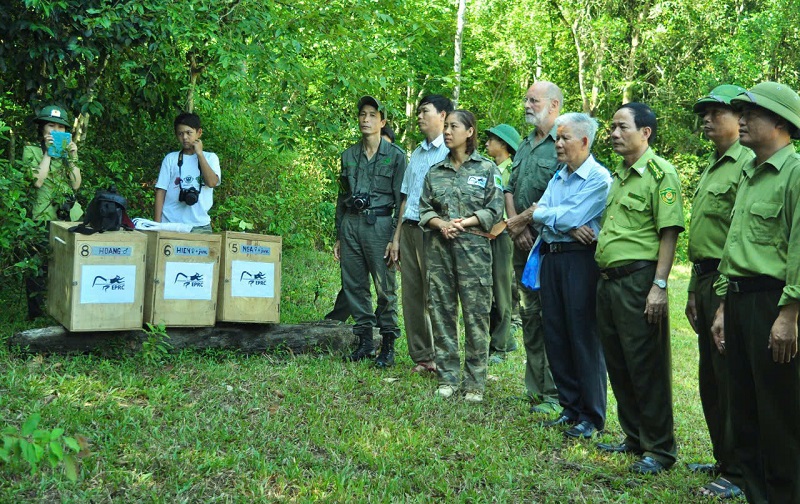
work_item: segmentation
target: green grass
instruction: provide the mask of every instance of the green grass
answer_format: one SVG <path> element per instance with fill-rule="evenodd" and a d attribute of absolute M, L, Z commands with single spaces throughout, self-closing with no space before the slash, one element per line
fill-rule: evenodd
<path fill-rule="evenodd" d="M 0 299 L 6 308 L 0 316 L 0 416 L 3 424 L 20 426 L 32 412 L 41 412 L 43 428 L 63 427 L 67 435 L 84 434 L 91 442 L 90 454 L 82 459 L 80 480 L 72 484 L 60 470 L 44 469 L 33 475 L 19 467 L 0 466 L 0 502 L 170 502 L 504 502 L 581 503 L 610 502 L 700 502 L 694 490 L 707 481 L 686 471 L 685 462 L 711 460 L 710 447 L 700 407 L 696 381 L 696 340 L 683 316 L 688 269 L 677 267 L 673 273 L 671 292 L 674 400 L 680 460 L 672 471 L 657 477 L 633 477 L 626 470 L 633 457 L 600 455 L 589 442 L 565 442 L 559 433 L 537 427 L 522 396 L 523 353 L 519 350 L 506 362 L 492 368 L 484 404 L 474 406 L 459 400 L 444 401 L 434 397 L 435 380 L 408 373 L 411 366 L 404 340 L 399 345 L 399 365 L 387 371 L 341 362 L 339 356 L 246 356 L 231 352 L 185 352 L 171 357 L 165 366 L 149 365 L 135 355 L 112 360 L 89 356 L 67 357 L 16 356 L 7 353 L 5 341 L 10 332 L 24 328 L 21 293 L 5 284 Z M 329 255 L 311 251 L 287 251 L 284 256 L 282 312 L 283 322 L 317 321 L 329 309 L 338 288 L 338 270 Z M 611 393 L 606 441 L 621 437 Z"/>

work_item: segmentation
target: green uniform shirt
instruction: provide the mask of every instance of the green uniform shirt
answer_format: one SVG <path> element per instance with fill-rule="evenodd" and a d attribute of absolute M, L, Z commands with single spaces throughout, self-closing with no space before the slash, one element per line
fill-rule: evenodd
<path fill-rule="evenodd" d="M 344 151 L 341 156 L 340 188 L 336 211 L 336 221 L 337 237 L 343 217 L 348 208 L 352 206 L 352 195 L 368 194 L 370 198 L 370 208 L 393 208 L 396 220 L 401 200 L 401 187 L 407 163 L 405 153 L 400 147 L 385 140 L 381 139 L 377 152 L 368 161 L 362 141 L 357 143 Z"/>
<path fill-rule="evenodd" d="M 616 267 L 638 260 L 657 261 L 660 243 L 660 231 L 665 228 L 674 227 L 684 228 L 684 221 L 679 177 L 673 165 L 656 154 L 649 148 L 631 167 L 626 169 L 621 161 L 613 173 L 613 180 L 602 221 L 595 258 L 601 269 Z"/>
<path fill-rule="evenodd" d="M 512 163 L 513 159 L 509 157 L 498 165 L 497 166 L 501 176 L 503 188 L 507 187 L 510 179 Z M 503 217 L 507 219 L 507 214 L 504 208 Z"/>
<path fill-rule="evenodd" d="M 70 169 L 68 164 L 61 158 L 52 158 L 48 175 L 44 180 L 42 186 L 35 190 L 32 218 L 38 221 L 57 220 L 57 208 L 70 196 L 74 193 L 70 182 L 69 173 Z M 43 158 L 44 154 L 40 146 L 36 145 L 26 145 L 23 150 L 22 163 L 29 168 L 34 177 Z M 82 215 L 82 207 L 76 202 L 70 211 L 70 220 L 77 221 Z"/>
<path fill-rule="evenodd" d="M 432 218 L 437 217 L 447 221 L 459 218 L 468 218 L 474 215 L 478 218 L 481 228 L 487 232 L 502 218 L 503 212 L 502 179 L 494 163 L 474 151 L 458 170 L 454 168 L 448 156 L 445 160 L 432 166 L 425 178 L 420 203 L 420 226 L 424 227 Z"/>
<path fill-rule="evenodd" d="M 555 142 L 556 138 L 556 127 L 554 126 L 546 136 L 536 143 L 535 136 L 535 130 L 528 135 L 523 141 L 516 153 L 512 164 L 511 175 L 505 191 L 513 194 L 515 210 L 519 213 L 525 210 L 540 199 L 547 187 L 548 183 L 557 170 L 558 162 L 556 156 Z"/>
<path fill-rule="evenodd" d="M 688 258 L 692 262 L 721 258 L 730 225 L 731 215 L 742 170 L 755 156 L 751 150 L 741 145 L 738 140 L 721 157 L 717 157 L 716 151 L 709 156 L 709 165 L 701 176 L 693 200 L 691 222 L 689 229 L 688 248 Z M 694 292 L 697 277 L 692 269 L 688 292 Z"/>
<path fill-rule="evenodd" d="M 725 296 L 726 290 L 725 277 L 751 277 L 765 275 L 784 280 L 786 284 L 778 306 L 800 302 L 800 157 L 790 143 L 758 167 L 753 160 L 744 168 L 733 211 L 733 215 L 720 266 L 721 280 L 716 285 L 718 294 Z"/>

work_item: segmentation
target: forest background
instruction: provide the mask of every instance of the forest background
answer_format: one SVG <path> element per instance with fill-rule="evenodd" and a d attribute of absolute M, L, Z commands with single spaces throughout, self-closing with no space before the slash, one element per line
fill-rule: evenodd
<path fill-rule="evenodd" d="M 28 173 L 15 164 L 24 143 L 34 141 L 33 112 L 47 103 L 59 103 L 76 117 L 74 132 L 82 161 L 84 182 L 78 198 L 86 203 L 97 189 L 113 183 L 128 198 L 131 216 L 151 217 L 155 183 L 163 154 L 176 148 L 171 121 L 181 110 L 194 110 L 204 119 L 204 146 L 220 156 L 224 182 L 216 192 L 212 215 L 214 230 L 246 230 L 283 236 L 286 247 L 329 248 L 334 240 L 333 220 L 339 152 L 358 139 L 355 105 L 358 96 L 371 93 L 383 101 L 400 143 L 409 152 L 421 140 L 414 117 L 416 101 L 428 92 L 459 96 L 459 106 L 476 112 L 481 130 L 504 121 L 527 133 L 521 100 L 528 86 L 539 78 L 554 81 L 565 91 L 565 111 L 587 111 L 605 126 L 621 102 L 645 101 L 657 112 L 660 128 L 656 149 L 680 169 L 687 206 L 710 146 L 699 135 L 699 120 L 690 110 L 694 101 L 722 82 L 750 86 L 766 79 L 800 88 L 800 12 L 792 0 L 525 0 L 518 2 L 487 0 L 449 1 L 298 0 L 169 1 L 161 0 L 12 0 L 0 3 L 0 169 L 4 175 L 0 181 L 0 266 L 5 277 L 37 265 L 26 260 L 33 224 L 27 216 L 32 190 Z M 595 146 L 596 156 L 609 167 L 616 162 L 603 126 Z"/>

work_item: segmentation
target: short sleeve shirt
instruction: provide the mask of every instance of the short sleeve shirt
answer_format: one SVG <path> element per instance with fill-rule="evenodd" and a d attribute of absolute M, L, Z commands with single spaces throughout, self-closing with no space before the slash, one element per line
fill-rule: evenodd
<path fill-rule="evenodd" d="M 546 136 L 537 142 L 535 138 L 535 131 L 526 137 L 515 154 L 508 186 L 504 191 L 513 194 L 513 198 L 515 210 L 519 213 L 525 210 L 540 199 L 544 193 L 550 180 L 558 169 L 558 164 L 555 147 L 556 133 L 555 125 Z"/>
<path fill-rule="evenodd" d="M 57 207 L 73 192 L 69 180 L 68 167 L 61 158 L 52 158 L 48 175 L 44 180 L 42 186 L 35 190 L 34 200 L 32 212 L 32 219 L 39 221 L 57 220 Z M 38 167 L 43 158 L 44 154 L 40 146 L 36 145 L 26 145 L 23 150 L 22 163 L 31 169 L 33 173 L 38 172 Z"/>
<path fill-rule="evenodd" d="M 213 188 L 200 183 L 201 173 L 196 154 L 188 155 L 184 154 L 182 167 L 178 167 L 179 152 L 172 152 L 166 155 L 162 163 L 156 187 L 166 191 L 165 201 L 162 212 L 162 222 L 169 223 L 180 223 L 195 226 L 204 226 L 210 224 L 210 217 L 208 213 L 213 205 Z M 200 193 L 197 203 L 191 206 L 179 201 L 180 190 L 192 188 L 199 189 Z M 222 180 L 219 160 L 217 155 L 212 152 L 203 151 L 203 154 L 212 170 Z"/>
<path fill-rule="evenodd" d="M 443 134 L 439 136 L 431 142 L 423 141 L 412 153 L 402 182 L 401 191 L 406 197 L 406 204 L 403 219 L 410 220 L 419 220 L 419 201 L 423 189 L 424 179 L 431 166 L 442 161 L 447 157 L 449 150 L 444 143 Z"/>
<path fill-rule="evenodd" d="M 679 177 L 673 165 L 655 154 L 649 147 L 645 152 L 631 167 L 626 169 L 621 161 L 613 173 L 613 179 L 601 225 L 595 257 L 600 268 L 618 267 L 639 260 L 657 261 L 660 244 L 660 233 L 663 228 L 673 227 L 684 228 L 684 221 Z"/>

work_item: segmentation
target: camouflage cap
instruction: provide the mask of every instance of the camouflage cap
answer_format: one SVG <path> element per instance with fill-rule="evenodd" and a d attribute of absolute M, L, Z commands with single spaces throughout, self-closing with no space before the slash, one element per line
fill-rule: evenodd
<path fill-rule="evenodd" d="M 502 140 L 512 148 L 516 152 L 521 141 L 521 137 L 517 130 L 510 125 L 503 123 L 486 130 L 485 131 L 496 136 Z"/>
<path fill-rule="evenodd" d="M 357 109 L 360 113 L 361 109 L 366 105 L 370 105 L 376 108 L 380 113 L 382 118 L 385 118 L 385 110 L 383 106 L 380 101 L 373 97 L 368 95 L 365 95 L 360 98 L 357 105 Z"/>
<path fill-rule="evenodd" d="M 787 86 L 776 82 L 763 82 L 758 84 L 749 90 L 738 95 L 731 100 L 731 105 L 736 108 L 740 108 L 744 105 L 749 104 L 753 104 L 768 110 L 776 114 L 796 127 L 791 138 L 800 139 L 800 96 L 793 90 Z"/>
<path fill-rule="evenodd" d="M 43 107 L 41 110 L 36 116 L 35 121 L 39 122 L 60 124 L 66 127 L 72 127 L 68 121 L 68 113 L 63 109 L 54 105 Z"/>
<path fill-rule="evenodd" d="M 701 98 L 694 104 L 693 109 L 694 112 L 701 115 L 705 113 L 706 108 L 711 105 L 715 105 L 730 106 L 732 98 L 746 91 L 746 89 L 737 85 L 724 84 L 713 88 L 709 94 Z"/>

